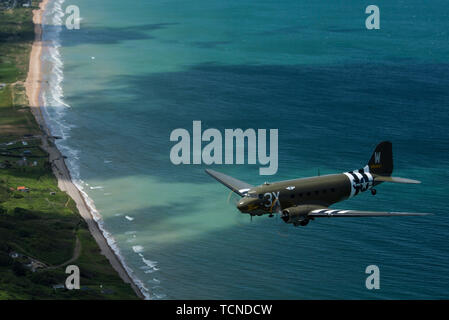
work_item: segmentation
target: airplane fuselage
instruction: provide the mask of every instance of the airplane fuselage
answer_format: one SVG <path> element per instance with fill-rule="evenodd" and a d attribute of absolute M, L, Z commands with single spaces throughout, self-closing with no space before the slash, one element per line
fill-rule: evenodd
<path fill-rule="evenodd" d="M 368 190 L 374 186 L 372 175 L 362 169 L 350 172 L 346 172 L 342 174 L 335 174 L 290 180 L 272 183 L 267 183 L 253 188 L 249 190 L 247 196 L 240 201 L 238 207 L 241 212 L 259 215 L 276 212 L 279 208 L 285 208 L 303 205 L 313 205 L 327 207 L 333 204 L 352 197 L 360 193 Z"/>

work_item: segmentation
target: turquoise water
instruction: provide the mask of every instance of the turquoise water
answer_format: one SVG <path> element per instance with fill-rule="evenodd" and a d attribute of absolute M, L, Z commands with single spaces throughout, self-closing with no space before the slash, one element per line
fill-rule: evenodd
<path fill-rule="evenodd" d="M 71 31 L 47 25 L 46 36 L 61 44 L 60 74 L 53 73 L 49 79 L 59 85 L 61 90 L 44 90 L 43 95 L 52 131 L 66 138 L 58 144 L 67 156 L 74 179 L 94 202 L 105 229 L 129 268 L 154 299 L 263 299 L 382 299 L 389 298 L 412 299 L 449 298 L 449 259 L 447 200 L 449 175 L 448 92 L 449 78 L 448 5 L 442 1 L 376 1 L 381 11 L 381 30 L 365 30 L 365 3 L 360 1 L 219 1 L 120 1 L 54 0 L 47 11 L 46 24 L 56 21 L 54 16 L 71 3 L 79 6 L 82 18 L 81 29 Z M 193 120 L 201 120 L 204 128 L 279 128 L 279 172 L 274 176 L 258 176 L 258 165 L 216 166 L 212 168 L 253 184 L 323 174 L 357 169 L 366 164 L 376 144 L 383 140 L 392 140 L 394 149 L 395 175 L 422 180 L 422 185 L 381 185 L 375 197 L 365 193 L 335 207 L 351 209 L 433 212 L 431 217 L 347 219 L 325 219 L 314 221 L 305 228 L 294 228 L 275 218 L 260 217 L 252 220 L 238 213 L 227 189 L 204 174 L 205 165 L 173 165 L 169 159 L 171 131 L 177 128 L 191 129 Z M 381 273 L 380 291 L 370 291 L 365 288 L 365 268 L 372 263 L 378 265 Z M 50 68 L 59 57 L 49 49 L 44 56 Z"/>

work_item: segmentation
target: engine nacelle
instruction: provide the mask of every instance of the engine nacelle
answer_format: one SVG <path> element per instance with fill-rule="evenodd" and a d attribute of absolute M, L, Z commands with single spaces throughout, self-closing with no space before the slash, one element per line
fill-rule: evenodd
<path fill-rule="evenodd" d="M 309 221 L 314 219 L 308 217 L 309 212 L 318 209 L 322 209 L 326 207 L 318 205 L 298 205 L 300 206 L 290 207 L 282 210 L 281 216 L 282 220 L 286 223 L 292 223 L 296 226 L 306 226 L 309 222 Z"/>
<path fill-rule="evenodd" d="M 296 223 L 301 221 L 308 220 L 307 215 L 311 210 L 310 211 L 310 206 L 297 206 L 295 207 L 290 207 L 283 210 L 281 216 L 282 220 L 286 223 Z"/>

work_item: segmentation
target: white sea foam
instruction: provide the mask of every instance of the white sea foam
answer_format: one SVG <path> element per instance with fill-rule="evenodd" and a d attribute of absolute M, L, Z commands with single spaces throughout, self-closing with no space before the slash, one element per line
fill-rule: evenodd
<path fill-rule="evenodd" d="M 64 116 L 67 110 L 70 106 L 64 102 L 63 85 L 64 78 L 63 69 L 64 65 L 60 51 L 61 44 L 60 35 L 62 30 L 64 13 L 62 6 L 66 0 L 56 0 L 49 2 L 43 15 L 43 42 L 45 43 L 41 58 L 43 69 L 47 71 L 43 75 L 42 80 L 43 84 L 40 94 L 40 104 L 43 108 L 43 114 L 52 136 L 53 135 L 62 137 L 56 141 L 58 149 L 67 157 L 66 164 L 70 171 L 73 183 L 78 188 L 91 212 L 93 218 L 97 223 L 107 242 L 118 258 L 127 272 L 146 299 L 159 299 L 158 295 L 150 295 L 149 290 L 126 263 L 119 249 L 113 236 L 104 228 L 104 224 L 102 218 L 91 199 L 83 189 L 83 185 L 87 186 L 89 185 L 80 179 L 79 160 L 79 151 L 69 147 L 66 140 L 70 137 L 70 131 L 74 126 L 70 124 L 65 120 Z"/>
<path fill-rule="evenodd" d="M 147 266 L 153 269 L 156 269 L 157 262 L 156 261 L 152 261 L 144 258 L 143 254 L 139 253 L 139 255 L 142 259 L 142 260 L 146 266 Z"/>
<path fill-rule="evenodd" d="M 135 253 L 140 253 L 144 251 L 144 247 L 140 245 L 135 245 L 137 246 L 133 246 L 132 248 Z"/>
<path fill-rule="evenodd" d="M 94 187 L 90 187 L 91 190 L 101 189 L 105 189 L 104 188 L 103 186 L 96 186 Z"/>
<path fill-rule="evenodd" d="M 133 221 L 134 219 L 134 218 L 126 215 L 125 218 L 129 221 Z"/>
<path fill-rule="evenodd" d="M 153 269 L 149 269 L 143 272 L 146 274 L 150 274 L 158 270 Z"/>
<path fill-rule="evenodd" d="M 165 294 L 161 294 L 155 293 L 153 294 L 156 300 L 157 299 L 163 299 L 167 296 Z"/>
<path fill-rule="evenodd" d="M 143 272 L 146 274 L 147 274 L 155 272 L 159 270 L 159 269 L 157 266 L 158 262 L 156 261 L 152 261 L 148 259 L 147 260 L 141 252 L 143 251 L 143 247 L 142 246 L 142 250 L 139 250 L 141 246 L 133 246 L 133 250 L 139 255 L 142 260 L 144 264 L 144 265 L 139 268 L 145 271 Z M 137 247 L 138 250 L 134 249 Z"/>

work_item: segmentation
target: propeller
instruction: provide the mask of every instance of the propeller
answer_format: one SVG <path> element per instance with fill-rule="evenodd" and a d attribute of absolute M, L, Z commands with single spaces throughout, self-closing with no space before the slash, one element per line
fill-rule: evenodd
<path fill-rule="evenodd" d="M 282 213 L 282 208 L 279 200 L 277 198 L 275 201 L 274 200 L 270 209 L 270 213 L 269 217 L 273 217 L 275 214 L 275 223 L 277 226 L 277 234 L 283 237 L 288 237 L 289 235 L 288 233 L 291 227 L 287 224 L 280 218 Z"/>
<path fill-rule="evenodd" d="M 227 204 L 230 204 L 231 203 L 235 205 L 235 207 L 241 198 L 241 197 L 236 194 L 232 191 L 231 190 L 227 198 Z"/>
<path fill-rule="evenodd" d="M 238 202 L 240 201 L 241 197 L 232 191 L 231 190 L 227 198 L 227 204 L 229 205 L 233 205 L 234 208 L 236 208 Z M 244 226 L 247 218 L 246 215 L 242 214 L 239 212 L 234 215 L 234 216 L 238 226 Z M 252 220 L 252 215 L 251 217 L 251 222 Z"/>
<path fill-rule="evenodd" d="M 269 211 L 271 212 L 270 215 L 263 215 L 266 217 L 275 217 L 274 221 L 277 228 L 277 232 L 280 236 L 285 237 L 289 237 L 289 231 L 292 226 L 287 224 L 280 218 L 282 210 L 280 202 L 277 198 L 272 204 Z M 240 196 L 236 194 L 231 190 L 227 198 L 227 204 L 236 207 L 241 198 Z M 242 214 L 239 212 L 235 214 L 236 223 L 240 227 L 248 227 L 246 214 Z M 252 222 L 254 215 L 250 214 L 250 222 Z"/>
<path fill-rule="evenodd" d="M 276 227 L 278 235 L 284 237 L 289 237 L 289 232 L 291 229 L 291 225 L 285 223 L 281 218 L 281 214 L 277 214 L 275 220 Z"/>

